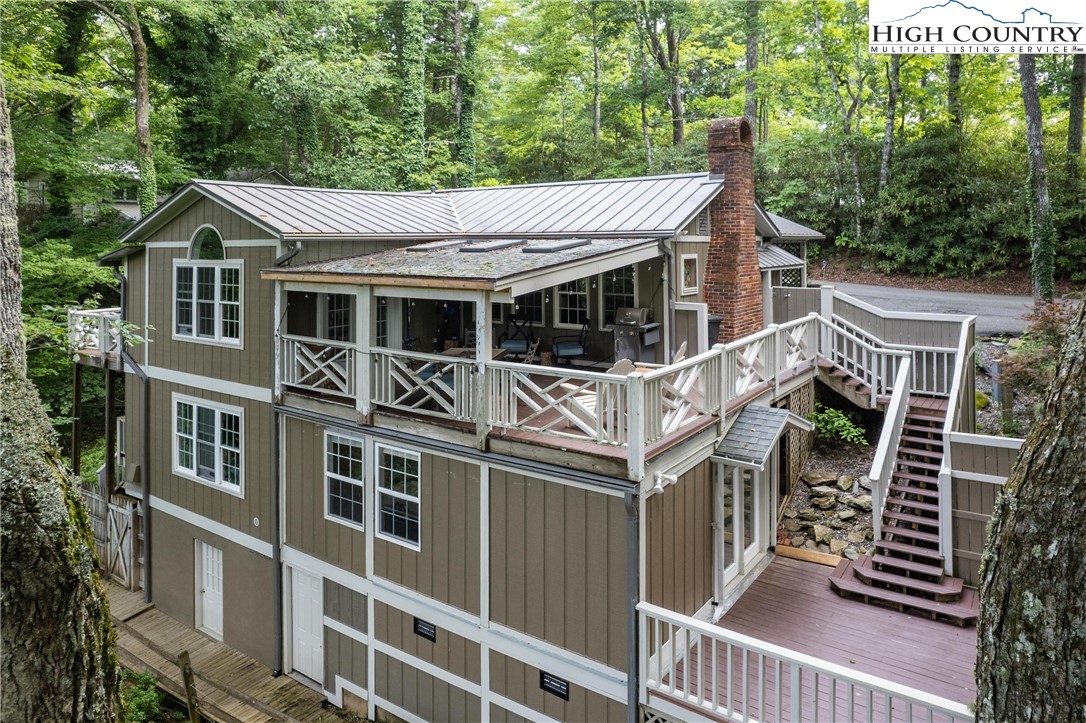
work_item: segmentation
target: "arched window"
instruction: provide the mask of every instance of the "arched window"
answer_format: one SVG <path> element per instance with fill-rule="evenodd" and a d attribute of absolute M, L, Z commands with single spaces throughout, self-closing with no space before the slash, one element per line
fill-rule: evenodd
<path fill-rule="evenodd" d="M 174 337 L 237 345 L 241 344 L 241 295 L 242 261 L 227 261 L 221 235 L 213 226 L 202 226 L 194 235 L 190 243 L 188 259 L 177 259 L 174 263 Z"/>
<path fill-rule="evenodd" d="M 213 226 L 203 226 L 194 236 L 190 245 L 189 260 L 225 260 L 225 251 L 221 236 Z"/>

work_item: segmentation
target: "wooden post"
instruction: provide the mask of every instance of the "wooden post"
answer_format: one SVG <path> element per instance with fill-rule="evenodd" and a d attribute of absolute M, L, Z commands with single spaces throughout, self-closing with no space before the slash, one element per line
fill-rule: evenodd
<path fill-rule="evenodd" d="M 119 490 L 118 476 L 116 466 L 117 439 L 116 434 L 115 395 L 115 372 L 107 366 L 104 372 L 105 378 L 105 439 L 106 452 L 105 459 L 106 485 L 109 495 L 116 494 Z"/>
<path fill-rule="evenodd" d="M 178 657 L 178 663 L 183 677 L 184 687 L 190 723 L 201 723 L 201 714 L 200 714 L 193 669 L 192 669 L 188 650 L 183 650 Z"/>
<path fill-rule="evenodd" d="M 481 292 L 475 301 L 475 334 L 476 344 L 475 351 L 474 398 L 473 403 L 476 422 L 476 446 L 484 451 L 487 447 L 489 434 L 489 409 L 490 397 L 487 365 L 491 357 L 492 337 L 492 309 L 489 292 Z"/>
<path fill-rule="evenodd" d="M 80 471 L 81 433 L 82 428 L 81 419 L 82 397 L 82 365 L 77 361 L 73 366 L 73 390 L 72 413 L 71 452 L 71 464 L 73 473 L 78 475 Z"/>

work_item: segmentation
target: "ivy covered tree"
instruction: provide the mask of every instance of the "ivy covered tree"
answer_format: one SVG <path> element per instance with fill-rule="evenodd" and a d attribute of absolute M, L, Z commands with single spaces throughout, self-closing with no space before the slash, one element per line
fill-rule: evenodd
<path fill-rule="evenodd" d="M 404 188 L 417 188 L 424 169 L 425 163 L 425 112 L 426 90 L 425 84 L 426 58 L 424 45 L 425 37 L 425 0 L 404 0 L 402 7 L 402 35 L 400 55 L 402 91 L 400 107 L 404 184 Z"/>

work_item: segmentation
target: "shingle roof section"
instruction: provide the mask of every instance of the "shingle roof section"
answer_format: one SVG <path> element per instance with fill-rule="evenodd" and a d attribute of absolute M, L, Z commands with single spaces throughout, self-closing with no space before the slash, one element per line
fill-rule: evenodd
<path fill-rule="evenodd" d="M 742 410 L 715 452 L 716 456 L 759 466 L 763 466 L 790 416 L 789 410 L 753 405 L 748 405 Z"/>
<path fill-rule="evenodd" d="M 759 265 L 762 271 L 785 268 L 803 267 L 805 263 L 802 259 L 774 244 L 765 244 L 758 249 Z"/>
<path fill-rule="evenodd" d="M 785 218 L 775 214 L 769 213 L 768 215 L 779 232 L 778 238 L 789 240 L 817 240 L 826 238 L 824 234 Z"/>
<path fill-rule="evenodd" d="M 450 190 L 437 194 L 451 198 L 467 235 L 486 235 L 491 234 L 569 236 L 671 235 L 679 230 L 718 193 L 725 183 L 721 178 L 710 178 L 706 172 L 671 176 L 588 181 Z"/>
<path fill-rule="evenodd" d="M 470 249 L 474 244 L 470 239 L 458 244 L 436 243 L 430 245 L 386 250 L 365 255 L 342 258 L 289 267 L 276 267 L 274 273 L 285 275 L 341 275 L 429 279 L 457 279 L 495 282 L 529 272 L 560 266 L 572 262 L 624 251 L 649 244 L 655 245 L 655 240 L 636 238 L 632 239 L 594 239 L 585 244 L 544 253 L 533 253 L 532 248 L 550 243 L 546 240 L 527 240 L 517 244 L 479 253 L 463 252 L 464 247 Z M 474 242 L 486 246 L 493 241 Z"/>
<path fill-rule="evenodd" d="M 277 185 L 198 180 L 193 182 L 200 190 L 234 210 L 259 220 L 262 224 L 285 236 L 327 236 L 374 237 L 405 236 L 414 237 L 459 235 L 463 232 L 449 198 L 439 194 L 385 193 L 296 187 Z"/>

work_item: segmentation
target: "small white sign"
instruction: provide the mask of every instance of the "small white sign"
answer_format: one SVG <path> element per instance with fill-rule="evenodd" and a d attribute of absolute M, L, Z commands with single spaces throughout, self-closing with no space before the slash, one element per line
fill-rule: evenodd
<path fill-rule="evenodd" d="M 1077 0 L 869 0 L 869 52 L 873 54 L 1086 54 L 1086 2 Z"/>

